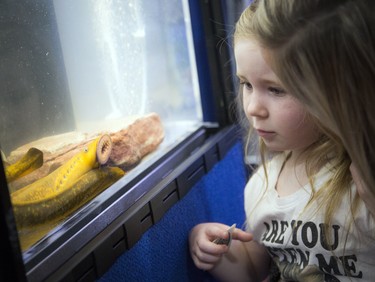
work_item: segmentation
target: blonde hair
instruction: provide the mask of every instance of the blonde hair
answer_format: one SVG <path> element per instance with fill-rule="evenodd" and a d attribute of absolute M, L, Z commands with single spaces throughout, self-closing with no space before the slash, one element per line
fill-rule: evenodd
<path fill-rule="evenodd" d="M 275 72 L 289 91 L 307 106 L 310 112 L 316 116 L 329 128 L 331 132 L 344 146 L 353 162 L 359 170 L 364 182 L 375 196 L 375 114 L 373 109 L 375 102 L 375 11 L 373 1 L 367 0 L 356 1 L 344 0 L 290 0 L 286 1 L 270 0 L 256 2 L 247 13 L 251 18 L 253 35 L 269 52 L 271 63 Z M 256 8 L 258 13 L 253 14 Z M 244 24 L 247 19 L 243 18 Z"/>
<path fill-rule="evenodd" d="M 372 69 L 370 75 L 361 72 L 370 71 L 366 68 L 358 71 L 359 65 L 364 64 L 367 57 L 360 49 L 362 45 L 352 47 L 353 42 L 349 40 L 343 40 L 338 34 L 345 38 L 344 33 L 351 33 L 353 38 L 367 32 L 350 28 L 350 16 L 360 22 L 360 13 L 352 7 L 351 1 L 335 0 L 266 0 L 262 1 L 254 1 L 242 14 L 236 25 L 234 36 L 234 45 L 240 39 L 252 38 L 266 50 L 268 60 L 273 70 L 289 93 L 301 101 L 307 107 L 323 136 L 316 142 L 306 149 L 305 155 L 307 160 L 307 174 L 313 187 L 313 178 L 317 168 L 327 163 L 332 167 L 333 176 L 320 191 L 313 191 L 309 204 L 313 202 L 318 202 L 319 208 L 325 208 L 325 224 L 330 225 L 334 214 L 341 203 L 344 196 L 349 196 L 352 201 L 351 211 L 354 218 L 359 202 L 358 195 L 351 195 L 351 186 L 352 180 L 349 168 L 351 161 L 347 151 L 367 180 L 366 182 L 375 190 L 375 183 L 370 169 L 364 165 L 370 166 L 371 162 L 365 157 L 369 150 L 375 151 L 375 147 L 371 147 L 369 137 L 375 133 L 374 125 L 371 132 L 365 132 L 365 125 L 361 124 L 358 131 L 356 125 L 347 114 L 352 112 L 352 108 L 357 110 L 375 106 L 375 94 L 370 97 L 369 81 L 375 78 L 375 73 Z M 367 114 L 353 112 L 355 122 L 362 122 L 368 126 L 370 120 Z M 345 53 L 352 49 L 362 53 L 362 57 L 346 58 Z M 366 97 L 358 97 L 354 91 L 358 87 L 365 92 L 360 94 Z M 337 22 L 336 15 L 342 15 L 342 20 Z M 357 133 L 362 135 L 357 141 L 355 137 Z M 238 100 L 240 106 L 242 98 L 240 94 Z M 373 56 L 374 51 L 365 49 Z M 358 155 L 355 154 L 358 147 L 360 151 Z M 347 78 L 353 85 L 348 85 Z M 375 161 L 375 153 L 371 159 Z M 355 80 L 362 75 L 361 80 Z M 370 79 L 365 84 L 365 78 Z M 373 43 L 370 48 L 375 48 Z M 266 152 L 260 152 L 264 156 Z"/>

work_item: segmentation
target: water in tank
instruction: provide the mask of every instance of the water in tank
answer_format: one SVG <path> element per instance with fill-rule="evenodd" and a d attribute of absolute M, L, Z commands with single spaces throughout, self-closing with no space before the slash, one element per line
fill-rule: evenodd
<path fill-rule="evenodd" d="M 202 115 L 188 4 L 188 0 L 56 0 L 52 1 L 46 0 L 3 0 L 0 5 L 0 49 L 1 53 L 0 76 L 1 101 L 0 106 L 0 141 L 2 157 L 21 242 L 21 249 L 25 251 L 47 237 L 66 219 L 76 215 L 77 211 L 120 179 L 130 179 L 153 161 L 164 154 L 202 124 Z"/>

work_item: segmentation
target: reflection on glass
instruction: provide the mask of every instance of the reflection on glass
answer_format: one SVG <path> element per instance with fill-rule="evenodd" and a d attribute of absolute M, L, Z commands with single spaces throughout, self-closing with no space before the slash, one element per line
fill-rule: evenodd
<path fill-rule="evenodd" d="M 89 122 L 120 118 L 155 111 L 167 120 L 195 120 L 201 118 L 198 94 L 194 69 L 191 65 L 191 60 L 194 60 L 191 45 L 190 31 L 188 10 L 181 1 L 121 1 L 54 1 L 57 20 L 72 99 L 78 128 L 83 127 Z M 89 101 L 95 101 L 92 106 L 88 106 Z"/>

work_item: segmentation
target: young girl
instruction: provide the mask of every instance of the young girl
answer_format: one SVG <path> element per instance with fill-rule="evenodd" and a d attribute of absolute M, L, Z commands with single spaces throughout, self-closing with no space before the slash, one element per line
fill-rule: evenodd
<path fill-rule="evenodd" d="M 280 80 L 273 70 L 273 45 L 267 45 L 263 39 L 269 29 L 263 29 L 272 26 L 273 17 L 265 18 L 265 12 L 272 5 L 271 1 L 264 1 L 259 4 L 255 3 L 245 10 L 236 26 L 234 49 L 238 76 L 241 84 L 240 99 L 245 115 L 253 130 L 258 135 L 262 164 L 254 173 L 245 189 L 245 207 L 247 218 L 247 233 L 237 228 L 232 234 L 233 241 L 229 246 L 217 244 L 213 241 L 217 238 L 227 239 L 229 235 L 226 230 L 230 227 L 217 223 L 204 223 L 192 228 L 189 239 L 191 254 L 197 268 L 208 270 L 221 281 L 261 281 L 269 277 L 271 265 L 276 265 L 279 272 L 277 279 L 284 281 L 373 281 L 375 261 L 375 242 L 374 237 L 375 223 L 363 201 L 359 198 L 349 170 L 351 162 L 340 140 L 334 132 L 328 129 L 305 109 L 306 108 Z M 288 6 L 289 1 L 274 0 L 273 5 Z"/>
<path fill-rule="evenodd" d="M 351 169 L 354 179 L 359 178 L 358 171 L 362 179 L 358 181 L 357 190 L 375 217 L 375 113 L 373 109 L 375 102 L 374 90 L 375 86 L 375 6 L 372 0 L 353 1 L 349 0 L 314 0 L 304 1 L 292 0 L 290 1 L 260 1 L 257 14 L 264 18 L 256 20 L 258 38 L 267 49 L 272 49 L 269 53 L 273 69 L 285 86 L 290 91 L 307 106 L 309 110 L 327 125 L 336 134 L 340 137 L 353 163 Z"/>

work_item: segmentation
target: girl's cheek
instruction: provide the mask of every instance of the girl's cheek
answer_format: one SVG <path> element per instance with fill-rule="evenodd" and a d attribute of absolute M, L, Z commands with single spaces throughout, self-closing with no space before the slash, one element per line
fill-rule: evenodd
<path fill-rule="evenodd" d="M 246 107 L 244 107 L 244 112 L 247 119 L 251 124 L 252 119 L 250 115 L 246 110 Z"/>
<path fill-rule="evenodd" d="M 243 101 L 243 109 L 246 116 L 249 121 L 251 121 L 251 119 L 247 109 L 248 109 L 248 104 L 249 102 L 245 95 L 244 94 Z"/>

